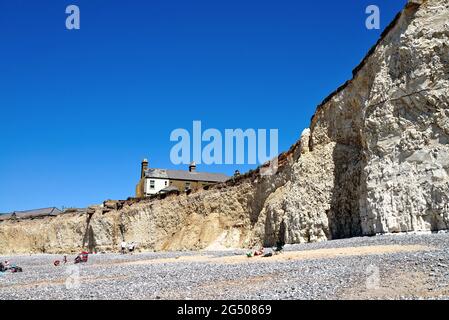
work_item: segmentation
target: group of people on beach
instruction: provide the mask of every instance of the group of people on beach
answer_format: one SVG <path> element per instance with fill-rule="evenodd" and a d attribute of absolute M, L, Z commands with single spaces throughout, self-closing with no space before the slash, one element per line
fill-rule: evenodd
<path fill-rule="evenodd" d="M 22 272 L 22 268 L 14 264 L 12 264 L 8 261 L 3 262 L 5 263 L 1 262 L 0 263 L 0 272 L 6 272 L 8 271 L 14 273 L 18 272 Z"/>
<path fill-rule="evenodd" d="M 125 254 L 128 253 L 133 254 L 134 251 L 136 247 L 136 243 L 134 242 L 130 242 L 128 245 L 126 241 L 122 241 L 121 246 L 121 254 Z"/>

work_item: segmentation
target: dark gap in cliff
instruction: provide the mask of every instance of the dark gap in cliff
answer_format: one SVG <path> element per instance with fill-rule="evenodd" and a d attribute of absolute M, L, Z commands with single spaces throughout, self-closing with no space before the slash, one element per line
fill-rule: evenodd
<path fill-rule="evenodd" d="M 340 144 L 336 144 L 333 153 L 333 158 L 335 166 L 334 173 L 334 187 L 332 191 L 331 208 L 327 212 L 331 239 L 339 239 L 353 237 L 362 235 L 362 230 L 360 216 L 360 207 L 359 205 L 361 172 L 363 168 L 361 158 L 361 149 L 354 146 Z"/>
<path fill-rule="evenodd" d="M 89 252 L 96 252 L 97 248 L 95 247 L 97 246 L 94 232 L 92 227 L 90 224 L 93 214 L 88 214 L 86 220 L 86 226 L 83 238 L 82 248 L 87 248 Z"/>
<path fill-rule="evenodd" d="M 97 245 L 94 232 L 92 226 L 89 227 L 87 243 L 88 252 L 92 253 L 96 253 L 97 251 Z"/>

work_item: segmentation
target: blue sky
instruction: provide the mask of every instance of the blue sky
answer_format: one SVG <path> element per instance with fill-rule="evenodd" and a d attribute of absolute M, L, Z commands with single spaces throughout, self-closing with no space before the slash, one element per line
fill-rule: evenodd
<path fill-rule="evenodd" d="M 170 133 L 177 128 L 191 129 L 193 120 L 201 120 L 204 128 L 279 129 L 279 150 L 287 150 L 309 124 L 316 107 L 327 95 L 352 76 L 351 72 L 379 37 L 382 30 L 367 30 L 365 26 L 365 8 L 372 3 L 381 8 L 381 29 L 386 27 L 407 1 L 377 0 L 373 1 L 223 0 L 134 0 L 12 1 L 0 0 L 0 109 L 2 118 L 0 124 L 0 212 L 52 206 L 82 207 L 109 199 L 124 199 L 134 195 L 141 158 L 148 157 L 152 167 L 176 168 L 170 161 Z M 65 8 L 72 3 L 78 5 L 81 12 L 81 30 L 70 31 L 65 28 Z M 251 166 L 200 166 L 199 170 L 232 174 L 236 168 L 246 172 Z"/>

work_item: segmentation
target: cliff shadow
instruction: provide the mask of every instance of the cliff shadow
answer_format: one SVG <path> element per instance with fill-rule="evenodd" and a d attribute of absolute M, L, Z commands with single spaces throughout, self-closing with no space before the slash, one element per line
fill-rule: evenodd
<path fill-rule="evenodd" d="M 87 241 L 87 245 L 88 251 L 92 253 L 96 253 L 97 251 L 97 245 L 94 232 L 92 226 L 89 226 Z"/>
<path fill-rule="evenodd" d="M 362 229 L 359 211 L 360 211 L 360 190 L 361 172 L 363 165 L 361 150 L 357 147 L 352 145 L 336 144 L 333 152 L 334 170 L 334 186 L 332 190 L 331 201 L 331 208 L 326 213 L 328 218 L 329 228 L 329 236 L 333 239 L 337 239 L 348 238 L 362 235 Z"/>
<path fill-rule="evenodd" d="M 91 225 L 90 224 L 93 214 L 89 214 L 86 219 L 86 226 L 83 238 L 82 248 L 87 248 L 89 252 L 96 252 L 97 250 L 97 245 L 94 231 Z"/>

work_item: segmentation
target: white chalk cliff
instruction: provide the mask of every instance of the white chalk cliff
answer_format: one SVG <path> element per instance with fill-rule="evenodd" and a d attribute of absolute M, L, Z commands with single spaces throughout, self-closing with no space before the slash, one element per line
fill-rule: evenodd
<path fill-rule="evenodd" d="M 308 242 L 382 233 L 447 230 L 449 226 L 449 0 L 411 0 L 385 32 L 380 40 L 354 72 L 353 78 L 331 95 L 318 108 L 309 127 L 290 151 L 280 156 L 280 168 L 277 175 L 264 177 L 255 171 L 234 181 L 188 195 L 172 196 L 166 198 L 124 203 L 123 207 L 114 209 L 94 208 L 85 213 L 68 213 L 55 217 L 31 220 L 12 220 L 0 222 L 0 253 L 59 252 L 76 251 L 83 247 L 95 250 L 116 250 L 122 239 L 139 242 L 140 248 L 149 250 L 218 249 L 229 247 L 248 247 L 261 244 L 274 245 L 280 238 L 287 243 Z"/>

